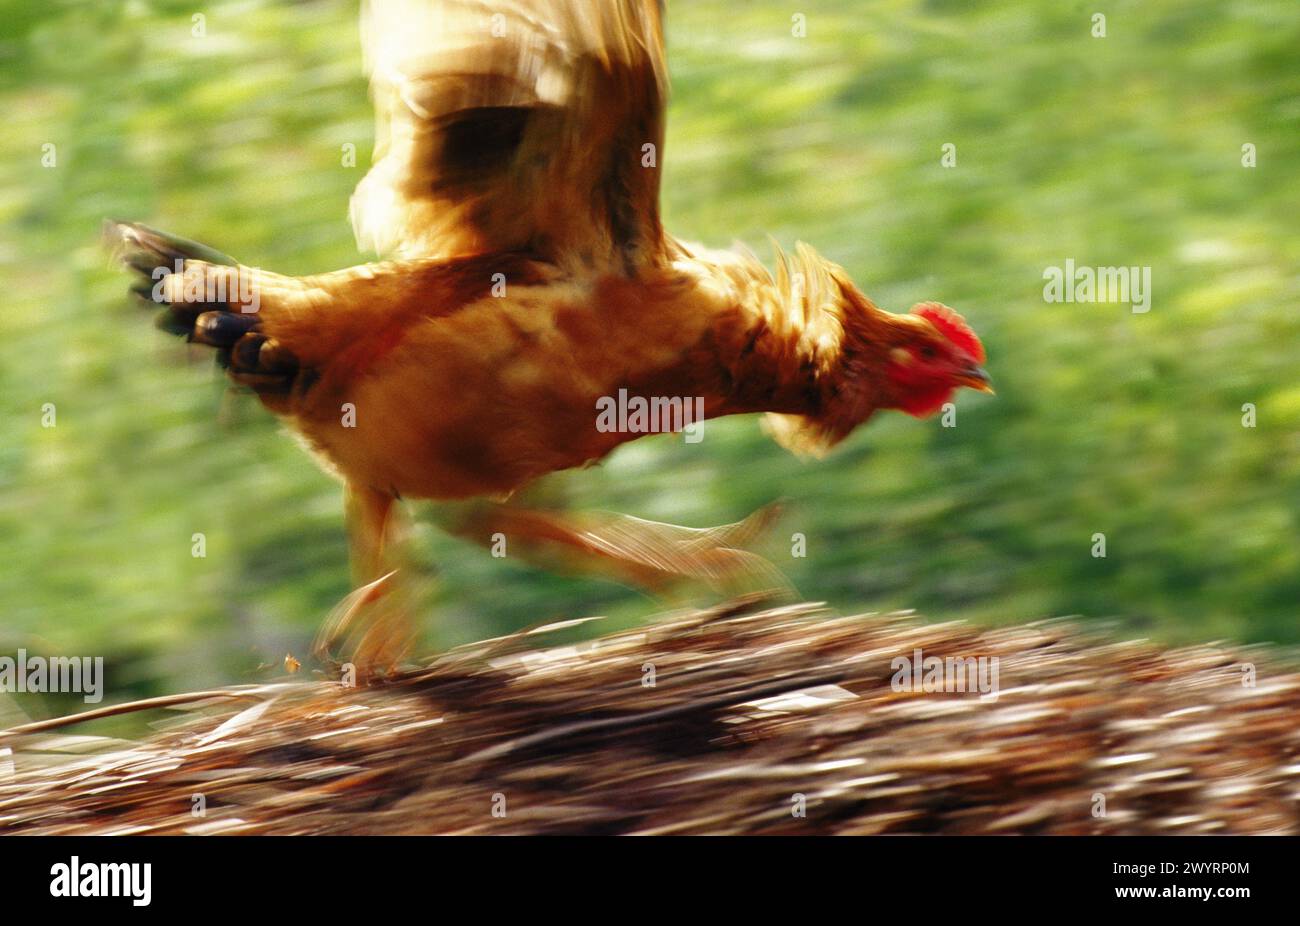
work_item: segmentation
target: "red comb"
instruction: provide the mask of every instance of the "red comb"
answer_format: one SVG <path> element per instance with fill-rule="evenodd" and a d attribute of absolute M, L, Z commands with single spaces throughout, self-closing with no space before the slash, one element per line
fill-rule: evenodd
<path fill-rule="evenodd" d="M 912 309 L 913 313 L 927 319 L 954 345 L 967 353 L 977 361 L 982 363 L 985 359 L 984 349 L 979 339 L 967 324 L 962 316 L 943 304 L 931 302 L 917 305 Z"/>

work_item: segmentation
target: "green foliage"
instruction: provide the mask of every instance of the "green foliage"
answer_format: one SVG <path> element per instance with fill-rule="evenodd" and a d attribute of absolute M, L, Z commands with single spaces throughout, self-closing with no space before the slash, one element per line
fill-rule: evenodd
<path fill-rule="evenodd" d="M 678 236 L 711 244 L 808 241 L 844 266 L 878 303 L 897 311 L 927 298 L 957 306 L 984 337 L 998 396 L 961 395 L 955 428 L 885 414 L 823 463 L 801 464 L 767 441 L 753 418 L 710 423 L 699 445 L 664 435 L 626 446 L 601 468 L 561 476 L 548 491 L 568 504 L 702 526 L 732 520 L 779 496 L 792 504 L 767 550 L 806 596 L 850 608 L 916 607 L 934 618 L 1012 622 L 1075 612 L 1167 639 L 1300 640 L 1300 392 L 1299 239 L 1300 73 L 1294 66 L 1300 7 L 1291 1 L 1111 3 L 1105 39 L 1091 36 L 1091 8 L 1075 3 L 811 0 L 805 39 L 791 36 L 790 5 L 696 0 L 672 4 L 668 35 L 674 90 L 665 155 L 665 216 Z M 367 168 L 373 134 L 351 0 L 210 2 L 202 39 L 192 36 L 193 3 L 2 2 L 0 177 L 0 649 L 106 655 L 112 695 L 258 678 L 289 649 L 299 654 L 348 583 L 339 488 L 248 398 L 228 396 L 220 377 L 147 324 L 98 246 L 105 216 L 142 220 L 284 273 L 316 272 L 358 262 L 345 214 L 348 194 Z M 426 526 L 419 536 L 440 577 L 433 640 L 443 645 L 507 631 L 538 620 L 606 612 L 622 624 L 642 620 L 659 606 L 618 585 L 550 576 L 485 554 Z M 1119 304 L 1046 304 L 1041 273 L 1070 257 L 1081 265 L 1150 265 L 1155 293 L 1148 315 Z M 807 534 L 808 557 L 788 557 L 792 532 Z M 1243 403 L 1258 407 L 1258 427 L 1241 427 Z M 207 535 L 207 558 L 191 557 L 193 533 Z M 1257 145 L 1258 167 L 1241 166 L 1242 144 Z M 1095 532 L 1107 535 L 1107 558 L 1090 555 Z M 956 145 L 956 167 L 940 166 L 943 144 Z M 357 167 L 341 166 L 343 145 L 356 145 Z M 56 406 L 57 427 L 41 427 L 44 404 Z M 42 166 L 44 144 L 55 145 L 56 166 Z"/>

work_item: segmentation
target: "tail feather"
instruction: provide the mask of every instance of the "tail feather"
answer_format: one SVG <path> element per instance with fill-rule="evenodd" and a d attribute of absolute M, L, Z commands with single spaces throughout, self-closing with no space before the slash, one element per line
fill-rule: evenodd
<path fill-rule="evenodd" d="M 201 244 L 136 223 L 108 221 L 104 228 L 105 241 L 116 259 L 138 276 L 130 291 L 149 305 L 163 306 L 157 320 L 158 328 L 217 349 L 217 360 L 235 382 L 253 388 L 265 401 L 290 392 L 299 379 L 300 365 L 290 350 L 262 330 L 261 302 L 255 287 L 257 272 L 242 266 L 229 256 Z"/>
<path fill-rule="evenodd" d="M 148 271 L 159 265 L 175 265 L 177 261 L 199 260 L 212 264 L 236 267 L 239 263 L 229 256 L 203 244 L 158 230 L 144 224 L 107 220 L 104 226 L 104 238 L 116 255 L 135 269 Z"/>

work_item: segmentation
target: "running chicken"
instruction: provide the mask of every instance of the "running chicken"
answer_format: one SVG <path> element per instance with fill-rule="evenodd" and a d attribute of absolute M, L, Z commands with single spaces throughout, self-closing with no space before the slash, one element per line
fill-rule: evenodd
<path fill-rule="evenodd" d="M 250 268 L 203 246 L 133 223 L 109 223 L 108 232 L 124 262 L 144 278 L 135 291 L 162 306 L 162 326 L 215 349 L 228 374 L 303 437 L 324 465 L 343 479 L 357 591 L 324 634 L 322 650 L 342 645 L 360 667 L 382 672 L 408 650 L 414 627 L 406 608 L 390 606 L 401 563 L 398 499 L 481 500 L 461 527 L 484 542 L 498 531 L 525 550 L 556 547 L 648 586 L 683 574 L 715 579 L 755 564 L 740 546 L 764 519 L 700 531 L 615 516 L 596 519 L 521 509 L 505 500 L 545 474 L 598 461 L 642 431 L 599 426 L 600 410 L 612 397 L 683 400 L 707 417 L 763 412 L 777 441 L 800 454 L 821 455 L 883 408 L 923 417 L 939 410 L 960 386 L 990 392 L 981 343 L 958 314 L 934 302 L 897 315 L 878 309 L 838 267 L 801 244 L 770 271 L 747 251 L 719 252 L 684 243 L 663 232 L 658 206 L 667 82 L 659 3 L 649 0 L 374 0 L 363 10 L 363 36 L 379 125 L 374 164 L 353 195 L 350 214 L 359 243 L 385 259 L 300 279 Z"/>

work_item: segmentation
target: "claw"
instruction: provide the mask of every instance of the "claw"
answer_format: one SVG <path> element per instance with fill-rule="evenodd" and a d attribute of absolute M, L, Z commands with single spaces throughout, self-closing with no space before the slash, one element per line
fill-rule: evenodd
<path fill-rule="evenodd" d="M 397 569 L 355 590 L 336 606 L 321 628 L 312 647 L 313 653 L 320 661 L 336 665 L 349 663 L 356 667 L 358 676 L 365 679 L 374 679 L 392 675 L 415 643 L 415 626 L 410 617 L 410 603 Z M 345 655 L 341 660 L 335 657 L 336 649 Z"/>

